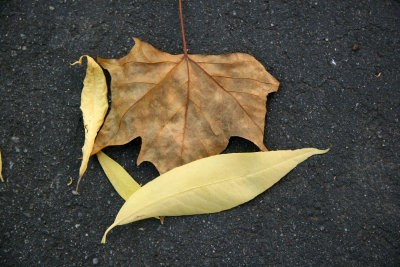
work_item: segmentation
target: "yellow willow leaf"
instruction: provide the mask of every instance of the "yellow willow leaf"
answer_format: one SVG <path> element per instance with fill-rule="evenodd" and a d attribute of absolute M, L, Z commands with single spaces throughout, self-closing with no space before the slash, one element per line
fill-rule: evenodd
<path fill-rule="evenodd" d="M 156 216 L 175 216 L 214 213 L 235 207 L 252 199 L 273 185 L 300 163 L 312 155 L 325 153 L 329 150 L 320 150 L 312 148 L 303 149 L 248 153 L 223 154 L 201 159 L 171 170 L 163 174 L 139 189 L 127 200 L 120 210 L 114 222 L 106 231 L 101 242 L 105 243 L 107 233 L 116 226 Z"/>
<path fill-rule="evenodd" d="M 96 154 L 99 161 L 107 177 L 113 186 L 114 188 L 123 199 L 126 200 L 135 192 L 141 187 L 129 174 L 124 168 L 115 161 L 109 157 L 104 153 L 100 151 Z M 163 225 L 164 217 L 154 217 L 160 220 Z"/>
<path fill-rule="evenodd" d="M 129 174 L 124 168 L 115 161 L 109 157 L 104 153 L 100 151 L 96 154 L 99 161 L 106 175 L 113 186 L 120 196 L 125 200 L 126 200 L 136 191 L 141 187 Z"/>
<path fill-rule="evenodd" d="M 102 68 L 90 57 L 86 55 L 80 58 L 80 59 L 71 65 L 80 64 L 81 66 L 83 57 L 87 57 L 87 70 L 81 97 L 81 108 L 83 115 L 83 119 L 85 130 L 85 142 L 82 150 L 83 154 L 82 161 L 79 173 L 79 178 L 76 190 L 78 190 L 79 183 L 85 171 L 86 171 L 90 155 L 92 151 L 95 139 L 98 131 L 103 123 L 108 108 L 107 91 L 107 86 L 105 77 Z"/>
<path fill-rule="evenodd" d="M 0 180 L 3 182 L 5 182 L 3 177 L 2 174 L 2 161 L 1 152 L 1 148 L 0 151 Z"/>

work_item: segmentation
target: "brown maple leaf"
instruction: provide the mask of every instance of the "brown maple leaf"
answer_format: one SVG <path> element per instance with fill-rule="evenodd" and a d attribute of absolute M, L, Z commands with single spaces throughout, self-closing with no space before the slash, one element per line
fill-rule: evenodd
<path fill-rule="evenodd" d="M 163 173 L 173 168 L 198 159 L 220 153 L 225 149 L 231 136 L 243 137 L 253 142 L 262 150 L 266 150 L 263 141 L 267 94 L 278 90 L 279 83 L 255 58 L 247 54 L 235 53 L 224 55 L 188 55 L 184 34 L 181 1 L 179 1 L 182 34 L 185 54 L 173 55 L 160 51 L 147 43 L 134 38 L 135 44 L 128 55 L 120 59 L 106 59 L 98 58 L 99 63 L 110 72 L 112 99 L 111 109 L 96 139 L 92 153 L 94 154 L 108 146 L 123 145 L 140 136 L 142 140 L 142 146 L 137 162 L 150 161 L 155 165 L 159 172 Z"/>
<path fill-rule="evenodd" d="M 120 59 L 98 59 L 99 63 L 110 72 L 112 79 L 111 83 L 112 99 L 111 109 L 102 128 L 97 137 L 92 154 L 108 146 L 125 144 L 137 137 L 142 136 L 142 147 L 138 160 L 138 164 L 144 161 L 153 162 L 159 172 L 163 173 L 177 166 L 208 156 L 218 154 L 225 149 L 231 136 L 243 137 L 253 142 L 262 150 L 266 150 L 263 141 L 267 94 L 278 90 L 279 83 L 255 58 L 247 54 L 237 53 L 222 55 L 172 55 L 158 50 L 149 44 L 134 38 L 135 45 L 128 55 Z"/>

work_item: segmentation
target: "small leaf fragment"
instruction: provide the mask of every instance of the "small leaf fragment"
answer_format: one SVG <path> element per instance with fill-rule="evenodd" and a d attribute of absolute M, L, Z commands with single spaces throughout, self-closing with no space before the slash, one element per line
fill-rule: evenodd
<path fill-rule="evenodd" d="M 176 168 L 161 175 L 136 191 L 125 203 L 121 208 L 114 222 L 106 231 L 101 242 L 106 243 L 106 236 L 109 231 L 116 226 L 156 216 L 176 216 L 213 213 L 233 208 L 252 199 L 273 185 L 300 163 L 312 155 L 325 153 L 330 149 L 320 150 L 313 148 L 306 148 L 295 150 L 286 150 L 265 152 L 243 153 L 223 154 L 201 159 Z"/>
<path fill-rule="evenodd" d="M 81 66 L 83 57 L 87 57 L 87 70 L 81 97 L 81 108 L 83 115 L 83 119 L 85 130 L 85 142 L 82 148 L 83 156 L 79 174 L 79 178 L 76 189 L 78 191 L 79 184 L 83 175 L 87 168 L 89 158 L 93 148 L 94 142 L 98 132 L 104 121 L 104 118 L 108 109 L 107 88 L 106 80 L 102 68 L 90 56 L 84 55 L 77 61 L 71 65 L 80 64 Z"/>
<path fill-rule="evenodd" d="M 4 184 L 5 181 L 2 175 L 2 161 L 1 152 L 1 148 L 0 150 L 0 179 Z"/>
<path fill-rule="evenodd" d="M 123 199 L 126 200 L 135 192 L 141 187 L 129 174 L 124 168 L 115 161 L 109 157 L 104 153 L 100 151 L 96 154 L 101 166 L 107 177 L 113 186 L 114 188 Z M 160 220 L 162 225 L 165 218 L 156 216 L 155 218 Z"/>
<path fill-rule="evenodd" d="M 126 200 L 136 191 L 141 187 L 129 174 L 124 168 L 115 161 L 109 157 L 104 153 L 100 151 L 96 154 L 99 161 L 106 175 L 113 186 L 120 196 L 125 200 Z"/>

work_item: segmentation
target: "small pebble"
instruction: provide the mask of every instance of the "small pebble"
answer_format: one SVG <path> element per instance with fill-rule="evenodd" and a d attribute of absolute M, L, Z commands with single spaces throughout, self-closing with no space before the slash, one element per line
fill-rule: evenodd
<path fill-rule="evenodd" d="M 92 261 L 93 265 L 97 265 L 99 262 L 100 261 L 96 258 L 92 258 L 94 259 Z"/>
<path fill-rule="evenodd" d="M 359 45 L 355 43 L 354 43 L 352 47 L 352 51 L 358 51 L 359 49 Z"/>

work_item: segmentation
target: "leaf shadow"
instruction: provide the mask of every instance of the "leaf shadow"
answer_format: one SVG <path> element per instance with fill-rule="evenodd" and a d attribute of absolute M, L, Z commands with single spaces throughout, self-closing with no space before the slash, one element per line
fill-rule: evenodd
<path fill-rule="evenodd" d="M 108 109 L 106 115 L 107 116 L 110 111 L 111 107 L 111 76 L 110 74 L 106 69 L 102 68 L 103 70 L 104 75 L 105 75 L 107 86 L 107 90 L 108 90 L 107 92 L 108 106 L 109 104 Z"/>
<path fill-rule="evenodd" d="M 246 139 L 240 137 L 234 136 L 229 139 L 228 147 L 227 145 L 226 149 L 221 153 L 227 154 L 225 153 L 234 153 L 253 152 L 257 152 L 261 150 L 252 142 Z"/>

